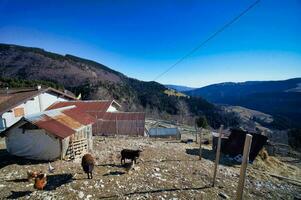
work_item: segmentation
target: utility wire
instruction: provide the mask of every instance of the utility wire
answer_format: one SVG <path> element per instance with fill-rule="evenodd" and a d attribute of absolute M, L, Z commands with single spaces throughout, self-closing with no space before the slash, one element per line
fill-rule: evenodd
<path fill-rule="evenodd" d="M 205 40 L 202 42 L 196 47 L 189 52 L 181 58 L 175 63 L 168 68 L 163 72 L 153 79 L 153 81 L 155 81 L 157 80 L 167 73 L 172 69 L 179 64 L 188 57 L 197 51 L 203 46 L 219 34 L 229 27 L 240 18 L 257 5 L 261 0 L 258 0 L 256 1 L 250 5 L 238 15 L 231 20 L 225 24 L 219 29 L 216 31 Z"/>

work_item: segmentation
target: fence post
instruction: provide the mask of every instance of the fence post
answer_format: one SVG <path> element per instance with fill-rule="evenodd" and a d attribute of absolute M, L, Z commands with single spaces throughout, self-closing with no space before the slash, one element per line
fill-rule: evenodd
<path fill-rule="evenodd" d="M 246 171 L 249 160 L 249 156 L 252 140 L 252 135 L 248 134 L 247 133 L 245 140 L 243 154 L 243 156 L 240 171 L 240 176 L 237 191 L 236 200 L 242 200 L 243 194 L 243 190 L 245 181 Z"/>
<path fill-rule="evenodd" d="M 214 173 L 213 178 L 212 187 L 214 187 L 217 173 L 219 163 L 220 157 L 221 141 L 222 132 L 223 128 L 223 125 L 221 125 L 219 132 L 218 142 L 217 146 L 216 155 L 215 162 Z"/>
<path fill-rule="evenodd" d="M 198 142 L 198 128 L 196 122 L 195 124 L 195 139 L 196 145 Z"/>
<path fill-rule="evenodd" d="M 203 128 L 200 128 L 199 137 L 200 146 L 199 149 L 199 160 L 203 159 L 202 158 L 202 134 Z"/>

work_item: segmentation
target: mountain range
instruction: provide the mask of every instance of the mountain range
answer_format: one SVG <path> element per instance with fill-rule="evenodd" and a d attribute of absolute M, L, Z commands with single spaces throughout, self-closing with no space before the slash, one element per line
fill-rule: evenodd
<path fill-rule="evenodd" d="M 216 128 L 221 124 L 228 126 L 238 126 L 239 120 L 235 113 L 224 110 L 224 105 L 240 106 L 270 114 L 274 117 L 277 128 L 301 127 L 301 78 L 292 79 L 281 81 L 252 81 L 240 83 L 233 83 L 231 82 L 211 85 L 196 89 L 183 86 L 169 85 L 163 85 L 154 81 L 148 82 L 142 81 L 128 77 L 121 73 L 99 63 L 71 55 L 64 55 L 48 52 L 42 49 L 8 44 L 0 44 L 0 87 L 22 87 L 39 83 L 46 84 L 55 87 L 69 90 L 77 95 L 81 94 L 82 99 L 114 99 L 122 104 L 124 110 L 137 111 L 144 111 L 150 116 L 185 121 L 189 123 L 193 123 L 193 118 L 203 115 L 207 118 L 208 122 L 212 127 Z M 165 91 L 171 88 L 179 91 L 188 95 L 174 95 Z"/>
<path fill-rule="evenodd" d="M 193 118 L 202 115 L 206 116 L 209 124 L 213 127 L 217 127 L 221 124 L 228 125 L 232 125 L 237 124 L 236 117 L 231 113 L 226 112 L 200 97 L 191 97 L 171 95 L 166 94 L 167 88 L 162 84 L 155 82 L 146 82 L 131 78 L 106 66 L 96 62 L 71 55 L 64 55 L 48 52 L 42 49 L 8 44 L 0 44 L 0 87 L 24 87 L 33 85 L 37 83 L 42 83 L 59 88 L 70 90 L 77 95 L 81 94 L 82 99 L 115 99 L 122 105 L 124 110 L 137 111 L 145 111 L 147 116 L 151 116 L 184 121 L 194 123 Z"/>
<path fill-rule="evenodd" d="M 229 82 L 217 84 L 215 84 L 185 92 L 187 95 L 204 98 L 210 102 L 217 104 L 224 104 L 236 106 L 241 106 L 270 114 L 277 117 L 283 125 L 289 126 L 300 127 L 301 125 L 301 78 L 295 78 L 291 79 L 278 81 L 250 81 L 238 83 Z"/>

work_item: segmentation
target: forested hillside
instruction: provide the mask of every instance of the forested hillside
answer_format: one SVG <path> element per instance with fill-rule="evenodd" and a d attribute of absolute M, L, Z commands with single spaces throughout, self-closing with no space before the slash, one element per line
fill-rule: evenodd
<path fill-rule="evenodd" d="M 169 118 L 186 122 L 194 123 L 194 118 L 200 116 L 206 116 L 210 125 L 215 128 L 222 124 L 233 126 L 238 125 L 238 120 L 233 113 L 228 113 L 199 97 L 183 97 L 169 96 L 163 92 L 168 88 L 156 82 L 146 82 L 130 78 L 108 67 L 90 60 L 84 59 L 70 55 L 61 55 L 45 51 L 43 49 L 19 46 L 15 45 L 0 44 L 0 67 L 1 87 L 23 87 L 41 84 L 57 88 L 68 89 L 77 95 L 81 94 L 83 99 L 115 99 L 122 104 L 124 110 L 141 111 L 146 111 L 148 115 L 153 115 L 164 118 Z"/>

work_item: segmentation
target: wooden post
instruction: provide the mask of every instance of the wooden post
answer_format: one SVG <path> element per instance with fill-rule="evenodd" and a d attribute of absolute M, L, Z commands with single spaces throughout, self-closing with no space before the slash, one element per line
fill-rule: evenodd
<path fill-rule="evenodd" d="M 198 128 L 196 122 L 195 124 L 195 139 L 196 145 L 198 142 Z"/>
<path fill-rule="evenodd" d="M 247 133 L 245 141 L 244 146 L 243 156 L 240 171 L 240 176 L 236 196 L 236 200 L 242 200 L 243 194 L 243 190 L 245 181 L 246 171 L 249 160 L 249 156 L 252 140 L 252 135 L 248 134 Z"/>
<path fill-rule="evenodd" d="M 199 160 L 203 159 L 202 158 L 202 134 L 203 128 L 201 128 L 199 134 L 199 140 L 200 144 L 199 151 Z"/>
<path fill-rule="evenodd" d="M 214 173 L 213 178 L 212 187 L 214 187 L 217 174 L 218 167 L 220 158 L 221 141 L 222 132 L 223 128 L 223 125 L 221 125 L 219 132 L 218 143 L 216 153 L 215 165 L 214 169 Z"/>
<path fill-rule="evenodd" d="M 116 130 L 115 134 L 118 135 L 118 125 L 117 114 L 115 120 Z"/>

